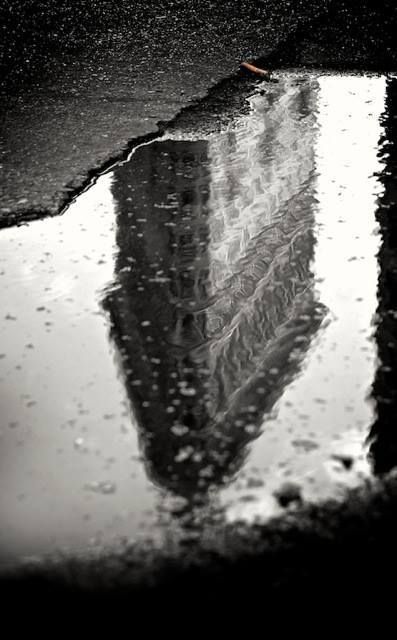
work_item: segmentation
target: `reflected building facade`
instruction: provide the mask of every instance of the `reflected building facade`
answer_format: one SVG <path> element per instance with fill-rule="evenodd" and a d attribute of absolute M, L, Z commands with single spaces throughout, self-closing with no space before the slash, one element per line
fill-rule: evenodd
<path fill-rule="evenodd" d="M 264 418 L 298 370 L 307 348 L 325 313 L 315 298 L 311 268 L 314 245 L 314 170 L 315 84 L 294 82 L 271 98 L 271 105 L 263 98 L 253 103 L 253 114 L 226 131 L 204 139 L 182 140 L 175 135 L 138 148 L 128 162 L 116 170 L 112 191 L 117 205 L 117 252 L 114 284 L 107 290 L 103 303 L 110 318 L 112 336 L 119 352 L 122 373 L 139 430 L 141 448 L 149 477 L 158 485 L 189 500 L 206 494 L 209 488 L 225 485 L 243 465 L 249 442 L 260 434 Z"/>

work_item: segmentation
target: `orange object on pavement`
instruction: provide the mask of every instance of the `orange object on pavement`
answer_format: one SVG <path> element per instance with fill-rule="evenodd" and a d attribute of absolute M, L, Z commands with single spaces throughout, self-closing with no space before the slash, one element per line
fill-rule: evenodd
<path fill-rule="evenodd" d="M 270 71 L 258 68 L 251 64 L 246 62 L 242 62 L 240 66 L 255 74 L 259 75 L 263 77 L 269 77 L 270 75 Z"/>

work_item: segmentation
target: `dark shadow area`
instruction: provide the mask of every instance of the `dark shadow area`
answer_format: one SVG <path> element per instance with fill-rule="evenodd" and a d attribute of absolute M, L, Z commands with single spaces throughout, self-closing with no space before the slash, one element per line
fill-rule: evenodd
<path fill-rule="evenodd" d="M 397 465 L 397 388 L 396 384 L 397 368 L 397 179 L 397 80 L 393 78 L 388 80 L 387 86 L 386 109 L 383 119 L 384 136 L 380 143 L 379 153 L 383 164 L 383 169 L 379 177 L 384 190 L 379 200 L 377 215 L 382 241 L 378 257 L 380 273 L 378 287 L 379 304 L 377 314 L 376 340 L 377 340 L 379 363 L 373 389 L 373 394 L 377 407 L 377 419 L 372 428 L 370 435 L 372 442 L 371 451 L 375 473 L 381 474 L 389 471 Z"/>
<path fill-rule="evenodd" d="M 395 545 L 397 530 L 395 517 L 397 489 L 394 477 L 372 491 L 353 491 L 346 503 L 306 508 L 292 517 L 277 521 L 264 528 L 228 526 L 219 535 L 224 547 L 221 553 L 215 543 L 197 553 L 194 548 L 186 560 L 155 554 L 149 557 L 134 550 L 122 557 L 110 555 L 97 560 L 73 562 L 47 568 L 33 567 L 22 576 L 2 578 L 0 582 L 4 622 L 10 622 L 14 630 L 53 632 L 61 620 L 63 629 L 108 635 L 132 625 L 134 629 L 181 637 L 191 633 L 263 633 L 269 628 L 280 634 L 285 628 L 296 634 L 318 633 L 325 627 L 335 633 L 354 633 L 371 628 L 378 633 L 383 627 L 389 634 L 394 618 L 394 592 L 392 586 L 397 567 Z"/>

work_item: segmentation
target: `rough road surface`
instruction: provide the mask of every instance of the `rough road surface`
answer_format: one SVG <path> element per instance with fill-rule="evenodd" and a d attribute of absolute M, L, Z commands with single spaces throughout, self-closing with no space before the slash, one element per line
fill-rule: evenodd
<path fill-rule="evenodd" d="M 197 3 L 165 2 L 149 7 L 144 3 L 99 3 L 88 0 L 75 5 L 68 2 L 56 9 L 49 3 L 32 1 L 22 3 L 6 2 L 0 12 L 4 37 L 0 47 L 2 74 L 1 160 L 2 190 L 0 205 L 0 226 L 6 226 L 34 217 L 56 214 L 76 190 L 86 183 L 89 176 L 125 151 L 132 140 L 157 131 L 159 123 L 171 121 L 180 110 L 203 96 L 225 77 L 236 74 L 241 60 L 259 58 L 271 59 L 273 66 L 302 64 L 371 68 L 390 68 L 394 62 L 393 15 L 390 8 L 386 30 L 377 4 L 367 0 L 368 11 L 354 9 L 354 3 L 326 0 L 278 2 L 271 0 L 256 3 L 242 2 L 217 3 L 206 0 Z M 227 104 L 229 95 L 222 98 Z"/>

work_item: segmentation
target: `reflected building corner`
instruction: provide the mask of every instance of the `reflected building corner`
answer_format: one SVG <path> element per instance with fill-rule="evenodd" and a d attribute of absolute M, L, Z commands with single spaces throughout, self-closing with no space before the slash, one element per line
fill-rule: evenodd
<path fill-rule="evenodd" d="M 300 368 L 306 351 L 323 320 L 325 309 L 316 301 L 311 270 L 314 242 L 314 223 L 312 178 L 314 164 L 312 122 L 303 121 L 310 116 L 303 88 L 297 86 L 287 106 L 274 104 L 267 127 L 254 130 L 255 140 L 247 139 L 246 131 L 233 131 L 210 140 L 191 141 L 164 139 L 137 149 L 130 162 L 116 169 L 113 190 L 117 208 L 117 253 L 114 284 L 106 293 L 103 304 L 110 318 L 111 334 L 119 352 L 123 378 L 136 421 L 146 472 L 156 485 L 190 502 L 229 482 L 242 466 L 249 452 L 249 443 L 260 435 L 264 414 L 268 413 Z M 306 112 L 299 118 L 302 103 Z"/>

